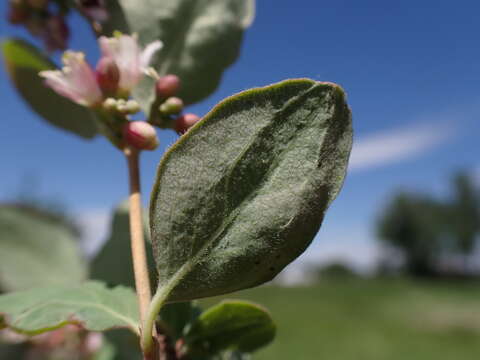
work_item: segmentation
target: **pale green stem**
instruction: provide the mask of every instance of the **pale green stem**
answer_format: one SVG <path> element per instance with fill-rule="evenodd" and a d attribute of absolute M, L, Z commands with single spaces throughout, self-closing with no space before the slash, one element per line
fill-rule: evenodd
<path fill-rule="evenodd" d="M 141 342 L 141 346 L 144 353 L 146 354 L 150 353 L 153 349 L 153 340 L 152 336 L 155 323 L 158 314 L 165 303 L 168 297 L 169 291 L 157 291 L 155 294 L 150 303 L 145 320 L 142 327 Z"/>

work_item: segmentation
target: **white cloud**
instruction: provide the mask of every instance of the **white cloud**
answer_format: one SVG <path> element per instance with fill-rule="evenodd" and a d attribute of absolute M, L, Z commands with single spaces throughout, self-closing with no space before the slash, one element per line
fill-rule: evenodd
<path fill-rule="evenodd" d="M 454 129 L 451 125 L 446 123 L 441 124 L 423 123 L 419 125 L 393 129 L 387 131 L 379 132 L 366 136 L 355 141 L 353 147 L 349 165 L 349 171 L 361 170 L 393 163 L 415 157 L 432 149 L 448 141 L 455 133 Z"/>

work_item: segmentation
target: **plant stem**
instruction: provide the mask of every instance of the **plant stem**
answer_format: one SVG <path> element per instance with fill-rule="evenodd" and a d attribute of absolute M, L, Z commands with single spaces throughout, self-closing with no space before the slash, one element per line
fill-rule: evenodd
<path fill-rule="evenodd" d="M 143 328 L 144 330 L 151 331 L 154 329 L 155 320 L 160 310 L 165 303 L 169 292 L 167 291 L 157 291 L 150 304 L 147 315 L 144 322 L 142 322 Z M 153 341 L 151 336 L 147 336 L 147 333 L 141 332 L 141 346 L 144 351 L 151 351 L 153 345 Z"/>
<path fill-rule="evenodd" d="M 151 291 L 148 270 L 143 230 L 142 211 L 140 184 L 139 159 L 139 151 L 131 148 L 126 148 L 124 151 L 128 164 L 130 188 L 129 205 L 131 243 L 132 256 L 136 290 L 139 303 L 139 307 L 141 324 L 143 324 L 147 316 L 147 313 L 151 298 Z M 152 333 L 147 335 L 151 337 Z"/>

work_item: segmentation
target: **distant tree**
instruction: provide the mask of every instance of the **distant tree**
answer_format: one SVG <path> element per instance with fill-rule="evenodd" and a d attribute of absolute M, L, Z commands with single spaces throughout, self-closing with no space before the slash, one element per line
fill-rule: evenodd
<path fill-rule="evenodd" d="M 443 205 L 434 199 L 424 195 L 401 192 L 395 196 L 391 202 L 383 212 L 377 223 L 377 231 L 379 239 L 385 242 L 389 245 L 402 251 L 405 258 L 405 267 L 408 272 L 414 275 L 423 276 L 434 274 L 436 261 L 442 250 L 442 234 L 445 230 L 444 213 Z"/>
<path fill-rule="evenodd" d="M 448 209 L 449 233 L 453 240 L 456 250 L 463 256 L 465 268 L 466 267 L 469 256 L 475 248 L 477 238 L 480 231 L 480 196 L 479 192 L 471 178 L 465 172 L 460 172 L 455 176 L 453 181 L 454 195 L 452 200 L 448 205 Z"/>
<path fill-rule="evenodd" d="M 380 240 L 390 246 L 401 251 L 405 259 L 405 270 L 412 275 L 426 276 L 438 273 L 438 268 L 441 258 L 462 254 L 464 265 L 462 271 L 465 275 L 468 269 L 468 259 L 475 247 L 480 231 L 480 199 L 479 192 L 471 178 L 465 172 L 460 172 L 453 178 L 453 198 L 446 200 L 438 200 L 428 195 L 402 192 L 396 194 L 392 200 L 382 212 L 377 222 L 377 235 Z"/>
<path fill-rule="evenodd" d="M 321 266 L 317 266 L 311 269 L 311 271 L 317 280 L 332 279 L 339 279 L 354 278 L 359 277 L 352 268 L 346 264 L 341 262 L 332 262 Z"/>

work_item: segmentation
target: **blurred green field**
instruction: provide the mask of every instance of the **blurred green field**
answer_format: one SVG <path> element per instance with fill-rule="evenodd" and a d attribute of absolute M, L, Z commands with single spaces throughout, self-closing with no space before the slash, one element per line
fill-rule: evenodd
<path fill-rule="evenodd" d="M 271 285 L 236 293 L 226 298 L 248 299 L 263 305 L 269 309 L 278 326 L 277 338 L 271 345 L 255 354 L 254 360 L 407 360 L 469 360 L 480 359 L 480 283 L 446 282 L 424 282 L 405 280 L 351 280 L 326 281 L 314 286 L 285 288 Z M 219 301 L 220 297 L 203 301 L 204 306 Z"/>

